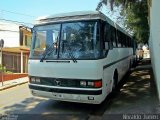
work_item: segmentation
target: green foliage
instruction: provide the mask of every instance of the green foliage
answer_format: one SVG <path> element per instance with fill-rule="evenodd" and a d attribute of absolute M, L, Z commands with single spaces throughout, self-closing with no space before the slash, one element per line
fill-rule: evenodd
<path fill-rule="evenodd" d="M 149 33 L 148 16 L 148 12 L 147 1 L 145 0 L 140 1 L 142 2 L 136 2 L 127 7 L 121 11 L 123 16 L 126 16 L 125 23 L 128 30 L 128 28 L 131 29 L 133 31 L 134 35 L 137 40 L 137 42 L 142 43 L 147 43 L 149 38 Z"/>
<path fill-rule="evenodd" d="M 7 74 L 12 74 L 14 72 L 8 71 L 4 72 Z"/>
<path fill-rule="evenodd" d="M 6 74 L 10 74 L 14 72 L 8 71 L 7 71 L 5 66 L 0 65 L 0 72 L 2 72 Z"/>
<path fill-rule="evenodd" d="M 103 1 L 106 6 L 107 1 L 111 3 L 111 9 L 114 9 L 113 6 L 122 6 L 121 13 L 121 14 L 125 19 L 125 21 L 124 21 L 126 29 L 132 30 L 133 32 L 134 37 L 137 41 L 139 43 L 147 43 L 149 38 L 149 33 L 148 16 L 148 9 L 147 0 L 102 0 L 101 2 L 101 6 L 99 5 L 99 10 L 103 3 Z M 97 7 L 98 9 L 98 6 Z"/>
<path fill-rule="evenodd" d="M 6 71 L 6 67 L 1 65 L 0 66 L 0 72 L 5 72 Z"/>

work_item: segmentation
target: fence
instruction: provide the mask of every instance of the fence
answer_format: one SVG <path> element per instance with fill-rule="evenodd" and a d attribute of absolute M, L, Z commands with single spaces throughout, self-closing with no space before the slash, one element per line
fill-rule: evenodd
<path fill-rule="evenodd" d="M 12 80 L 24 77 L 27 77 L 29 75 L 25 73 L 24 74 L 18 73 L 14 74 L 16 73 L 12 74 L 5 74 L 1 72 L 0 73 L 0 82 L 2 82 L 2 78 L 3 78 L 3 83 L 5 81 Z M 3 75 L 4 76 L 2 76 L 2 75 Z"/>
<path fill-rule="evenodd" d="M 4 65 L 6 67 L 6 71 L 9 71 L 15 73 L 20 73 L 21 71 L 21 54 L 19 53 L 3 52 L 3 61 L 2 59 L 3 63 L 3 67 Z M 23 73 L 28 73 L 28 54 L 23 54 Z"/>

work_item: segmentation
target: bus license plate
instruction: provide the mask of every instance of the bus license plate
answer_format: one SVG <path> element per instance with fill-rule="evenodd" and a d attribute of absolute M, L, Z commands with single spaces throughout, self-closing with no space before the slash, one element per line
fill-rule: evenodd
<path fill-rule="evenodd" d="M 53 96 L 59 98 L 63 98 L 63 95 L 61 94 L 56 93 L 52 93 Z"/>

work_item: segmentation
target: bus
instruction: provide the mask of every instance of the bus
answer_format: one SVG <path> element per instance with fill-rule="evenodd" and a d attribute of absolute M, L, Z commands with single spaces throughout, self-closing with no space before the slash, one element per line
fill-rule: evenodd
<path fill-rule="evenodd" d="M 118 83 L 131 67 L 134 62 L 135 56 L 135 43 L 131 36 L 128 33 L 102 13 L 97 11 L 78 11 L 80 12 L 75 12 L 59 14 L 40 19 L 37 22 L 34 26 L 32 30 L 32 42 L 29 59 L 28 66 L 28 73 L 30 78 L 29 87 L 33 96 L 46 97 L 54 100 L 84 103 L 93 104 L 99 104 L 103 102 L 108 94 L 112 92 L 116 88 Z"/>

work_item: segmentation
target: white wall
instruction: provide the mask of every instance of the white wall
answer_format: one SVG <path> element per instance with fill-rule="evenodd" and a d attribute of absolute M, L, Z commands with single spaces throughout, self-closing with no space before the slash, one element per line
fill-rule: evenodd
<path fill-rule="evenodd" d="M 150 44 L 151 54 L 152 64 L 154 72 L 155 78 L 157 85 L 157 87 L 159 95 L 159 101 L 160 99 L 160 0 L 152 0 L 152 2 L 150 10 Z"/>
<path fill-rule="evenodd" d="M 0 39 L 3 39 L 4 41 L 4 47 L 18 47 L 19 45 L 19 25 L 15 24 L 16 23 L 1 22 L 0 23 Z"/>

